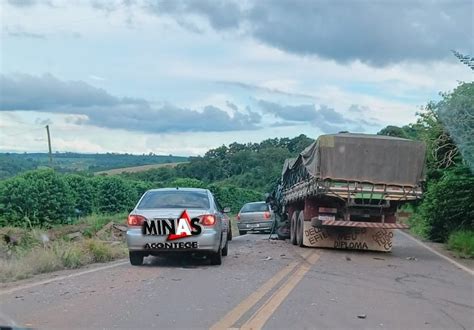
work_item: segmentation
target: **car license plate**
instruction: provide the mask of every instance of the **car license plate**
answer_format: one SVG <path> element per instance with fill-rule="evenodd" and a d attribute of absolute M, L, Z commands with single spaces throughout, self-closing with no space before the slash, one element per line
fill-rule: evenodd
<path fill-rule="evenodd" d="M 247 228 L 255 228 L 261 226 L 258 224 L 247 224 Z"/>
<path fill-rule="evenodd" d="M 335 215 L 318 215 L 318 219 L 323 221 L 324 220 L 335 220 Z"/>

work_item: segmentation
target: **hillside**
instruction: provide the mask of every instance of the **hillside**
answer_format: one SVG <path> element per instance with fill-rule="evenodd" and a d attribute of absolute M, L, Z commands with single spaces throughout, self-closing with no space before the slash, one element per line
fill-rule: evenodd
<path fill-rule="evenodd" d="M 53 167 L 60 172 L 94 172 L 103 171 L 120 168 L 171 163 L 185 162 L 189 158 L 170 155 L 156 155 L 152 154 L 144 155 L 120 154 L 111 153 L 101 154 L 91 154 L 71 153 L 53 153 Z M 25 171 L 32 170 L 44 167 L 49 167 L 49 157 L 47 153 L 0 153 L 0 179 L 8 178 Z"/>
<path fill-rule="evenodd" d="M 108 170 L 96 172 L 95 171 L 95 175 L 116 175 L 124 173 L 133 173 L 142 172 L 154 169 L 165 167 L 171 167 L 171 168 L 175 167 L 179 164 L 185 164 L 188 162 L 178 162 L 174 163 L 167 163 L 159 164 L 145 165 L 129 167 L 119 168 Z"/>

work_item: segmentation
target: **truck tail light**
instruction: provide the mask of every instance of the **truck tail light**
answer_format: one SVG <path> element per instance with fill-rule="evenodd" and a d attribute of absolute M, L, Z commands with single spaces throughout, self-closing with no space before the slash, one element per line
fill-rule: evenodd
<path fill-rule="evenodd" d="M 240 213 L 238 213 L 237 216 L 237 221 L 239 221 L 241 217 Z"/>
<path fill-rule="evenodd" d="M 214 226 L 216 222 L 216 220 L 215 216 L 210 214 L 208 214 L 200 216 L 200 223 L 205 226 Z"/>
<path fill-rule="evenodd" d="M 267 211 L 265 212 L 264 213 L 264 218 L 266 219 L 270 219 L 271 217 L 271 213 Z"/>
<path fill-rule="evenodd" d="M 130 227 L 135 227 L 142 226 L 143 224 L 146 220 L 146 218 L 140 215 L 129 215 L 127 221 L 127 225 Z"/>

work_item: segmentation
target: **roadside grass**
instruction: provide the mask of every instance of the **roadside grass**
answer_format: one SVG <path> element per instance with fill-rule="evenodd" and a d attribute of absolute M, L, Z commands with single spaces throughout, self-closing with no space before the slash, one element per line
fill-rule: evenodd
<path fill-rule="evenodd" d="M 447 248 L 455 253 L 458 257 L 463 258 L 474 258 L 474 231 L 470 230 L 462 230 L 460 231 L 456 231 L 450 234 L 447 243 Z"/>
<path fill-rule="evenodd" d="M 112 261 L 116 259 L 126 257 L 127 251 L 123 237 L 117 237 L 107 233 L 96 235 L 108 222 L 124 225 L 126 217 L 125 213 L 107 216 L 100 216 L 94 215 L 80 219 L 73 224 L 69 225 L 56 226 L 50 229 L 7 227 L 0 228 L 0 283 L 9 282 L 28 278 L 34 275 L 65 269 L 75 269 L 91 263 Z M 68 238 L 69 233 L 80 232 L 82 236 L 76 239 Z"/>
<path fill-rule="evenodd" d="M 92 231 L 94 233 L 101 229 L 103 226 L 112 221 L 116 224 L 121 224 L 125 226 L 128 213 L 117 213 L 119 214 L 107 215 L 98 215 L 94 214 L 80 219 L 77 223 L 86 225 L 88 230 Z"/>
<path fill-rule="evenodd" d="M 236 215 L 232 214 L 233 215 L 229 215 L 229 217 L 231 220 L 231 222 L 232 236 L 235 237 L 239 236 L 239 232 L 237 224 L 237 219 Z"/>

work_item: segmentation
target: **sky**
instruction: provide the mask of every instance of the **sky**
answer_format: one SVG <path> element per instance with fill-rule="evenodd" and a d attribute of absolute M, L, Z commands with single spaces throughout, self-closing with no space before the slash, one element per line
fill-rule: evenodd
<path fill-rule="evenodd" d="M 53 151 L 93 153 L 148 153 L 190 156 L 203 155 L 208 149 L 235 142 L 244 143 L 279 137 L 293 137 L 303 134 L 312 137 L 342 131 L 374 134 L 387 125 L 404 125 L 414 121 L 416 112 L 429 101 L 440 99 L 439 93 L 452 90 L 461 81 L 473 81 L 473 71 L 453 57 L 451 49 L 474 56 L 474 0 L 435 1 L 395 0 L 369 1 L 329 0 L 319 1 L 287 0 L 235 1 L 204 0 L 146 1 L 122 0 L 112 1 L 0 0 L 1 27 L 0 44 L 0 152 L 47 152 L 46 125 L 50 126 Z"/>

